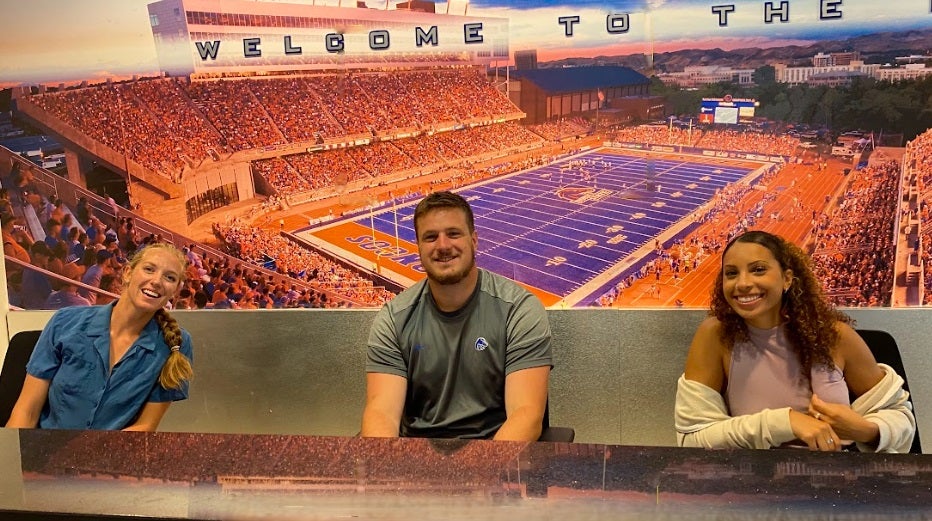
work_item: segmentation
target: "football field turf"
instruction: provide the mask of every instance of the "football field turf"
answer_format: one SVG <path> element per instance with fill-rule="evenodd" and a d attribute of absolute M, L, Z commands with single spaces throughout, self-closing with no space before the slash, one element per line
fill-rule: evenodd
<path fill-rule="evenodd" d="M 551 306 L 563 299 L 570 305 L 587 304 L 652 256 L 655 239 L 681 237 L 693 226 L 692 214 L 710 201 L 718 190 L 731 183 L 756 177 L 766 164 L 720 160 L 712 158 L 637 154 L 602 148 L 457 190 L 472 205 L 479 242 L 477 265 L 524 284 Z M 296 232 L 296 236 L 368 270 L 375 270 L 405 286 L 423 277 L 416 249 L 412 217 L 417 197 L 403 203 L 389 204 L 378 209 Z"/>

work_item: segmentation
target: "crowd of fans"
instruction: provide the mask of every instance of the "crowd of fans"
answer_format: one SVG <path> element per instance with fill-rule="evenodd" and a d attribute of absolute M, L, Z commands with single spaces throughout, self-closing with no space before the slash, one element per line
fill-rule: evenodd
<path fill-rule="evenodd" d="M 29 101 L 34 101 L 42 108 L 82 134 L 105 145 L 148 169 L 173 179 L 177 178 L 184 166 L 185 152 L 194 153 L 194 149 L 187 146 L 182 138 L 176 135 L 155 116 L 157 108 L 151 108 L 143 104 L 128 85 L 105 85 L 91 88 L 30 97 Z M 188 117 L 179 117 L 178 126 L 195 125 Z"/>
<path fill-rule="evenodd" d="M 923 305 L 932 304 L 932 203 L 932 161 L 932 130 L 928 130 L 911 141 L 907 146 L 910 160 L 909 169 L 916 177 L 917 186 L 919 191 L 919 206 L 918 213 L 920 221 L 921 250 L 920 255 L 922 262 L 923 277 L 924 281 Z"/>
<path fill-rule="evenodd" d="M 800 143 L 798 138 L 781 134 L 767 134 L 755 132 L 739 132 L 728 130 L 709 130 L 702 133 L 695 146 L 707 149 L 787 156 L 795 156 Z"/>
<path fill-rule="evenodd" d="M 639 125 L 613 129 L 609 136 L 611 141 L 656 145 L 696 147 L 703 149 L 788 156 L 795 156 L 800 143 L 798 138 L 780 134 L 765 134 L 751 131 L 741 132 L 726 130 L 694 128 L 686 129 L 674 126 L 656 125 Z"/>
<path fill-rule="evenodd" d="M 195 81 L 182 86 L 196 108 L 186 119 L 193 117 L 200 119 L 204 118 L 222 133 L 222 138 L 220 144 L 224 150 L 232 152 L 243 150 L 258 149 L 288 142 L 275 124 L 273 115 L 287 110 L 291 107 L 266 107 L 256 97 L 250 87 L 250 80 L 241 81 Z M 316 121 L 308 119 L 307 124 L 316 124 Z"/>
<path fill-rule="evenodd" d="M 558 141 L 565 138 L 586 135 L 591 131 L 592 124 L 583 118 L 579 117 L 562 119 L 529 126 L 529 129 L 549 141 Z"/>
<path fill-rule="evenodd" d="M 466 134 L 452 133 L 435 134 L 433 137 L 439 142 L 439 149 L 452 151 L 460 157 L 466 158 L 478 155 L 503 152 L 542 144 L 541 138 L 516 122 L 498 124 L 471 128 Z M 428 141 L 425 146 L 432 146 Z"/>
<path fill-rule="evenodd" d="M 377 307 L 394 297 L 393 293 L 379 286 L 375 286 L 371 280 L 363 277 L 357 272 L 312 251 L 302 247 L 277 234 L 250 225 L 240 220 L 234 220 L 229 223 L 215 223 L 214 234 L 223 242 L 223 249 L 229 254 L 255 265 L 260 265 L 274 263 L 275 271 L 306 282 L 320 289 L 327 289 L 345 298 L 365 305 Z M 303 307 L 293 297 L 270 307 Z M 319 307 L 339 307 L 346 304 L 341 301 L 330 301 Z"/>
<path fill-rule="evenodd" d="M 172 140 L 171 144 L 185 163 L 196 167 L 204 158 L 215 155 L 223 138 L 216 128 L 208 121 L 202 118 L 184 117 L 190 109 L 190 101 L 178 82 L 139 81 L 130 85 L 131 91 L 148 107 L 158 116 Z M 171 157 L 170 152 L 166 157 Z"/>
<path fill-rule="evenodd" d="M 65 306 L 100 304 L 112 301 L 122 290 L 122 270 L 128 258 L 140 248 L 165 239 L 157 233 L 140 233 L 130 212 L 115 205 L 113 215 L 95 213 L 83 197 L 73 210 L 59 200 L 47 198 L 25 174 L 27 170 L 14 167 L 13 174 L 2 181 L 7 188 L 0 189 L 0 215 L 3 225 L 4 254 L 47 271 L 52 275 L 6 261 L 8 295 L 12 305 L 29 309 L 58 309 Z M 188 271 L 179 296 L 170 304 L 179 309 L 326 308 L 364 305 L 377 306 L 394 295 L 347 268 L 304 250 L 301 258 L 299 252 L 283 255 L 283 264 L 272 262 L 272 272 L 260 270 L 259 266 L 270 264 L 272 257 L 258 255 L 252 264 L 213 254 L 195 244 L 175 244 L 189 259 Z M 265 250 L 273 255 L 294 250 L 281 246 L 277 241 L 266 238 L 270 244 Z M 297 266 L 302 258 L 310 261 L 290 272 L 281 267 Z M 103 291 L 98 292 L 69 283 L 69 279 Z M 34 216 L 32 227 L 27 216 Z"/>
<path fill-rule="evenodd" d="M 694 146 L 703 132 L 697 128 L 688 131 L 677 127 L 670 127 L 663 125 L 639 125 L 635 126 L 614 127 L 607 137 L 610 141 L 660 145 Z"/>
<path fill-rule="evenodd" d="M 183 170 L 234 152 L 259 149 L 292 143 L 315 143 L 361 135 L 373 136 L 400 131 L 420 130 L 475 123 L 488 123 L 498 118 L 518 113 L 518 109 L 473 67 L 386 73 L 378 72 L 248 79 L 198 80 L 161 79 L 102 85 L 31 96 L 29 100 L 66 124 L 157 173 L 178 181 Z"/>
<path fill-rule="evenodd" d="M 502 123 L 391 141 L 380 141 L 367 145 L 290 155 L 279 158 L 262 159 L 252 162 L 255 168 L 274 188 L 279 196 L 287 197 L 304 192 L 342 185 L 354 181 L 375 179 L 390 174 L 399 174 L 406 171 L 433 172 L 446 163 L 486 154 L 505 155 L 512 151 L 542 145 L 542 139 L 524 127 L 514 122 Z"/>
<path fill-rule="evenodd" d="M 102 220 L 78 207 L 74 213 L 60 200 L 49 199 L 39 193 L 15 186 L 11 189 L 0 189 L 0 218 L 3 224 L 4 253 L 8 257 L 14 258 L 51 273 L 51 275 L 7 261 L 7 288 L 11 305 L 29 309 L 58 309 L 68 306 L 102 304 L 112 301 L 122 290 L 122 270 L 128 258 L 140 248 L 163 239 L 155 234 L 140 236 L 131 217 Z M 34 215 L 40 229 L 31 229 L 26 215 Z M 99 292 L 77 284 L 104 290 Z"/>
<path fill-rule="evenodd" d="M 895 225 L 900 164 L 894 160 L 852 172 L 852 182 L 838 202 L 837 209 L 829 215 L 822 214 L 815 226 L 816 249 L 813 254 L 814 265 L 829 297 L 835 300 L 836 304 L 850 306 L 890 306 L 894 279 Z"/>
<path fill-rule="evenodd" d="M 366 295 L 361 291 L 356 291 L 355 281 L 351 282 L 344 292 L 338 283 L 329 290 L 320 285 L 301 284 L 291 278 L 265 274 L 253 264 L 220 259 L 199 255 L 196 250 L 196 245 L 191 244 L 183 249 L 188 259 L 188 269 L 185 282 L 173 304 L 176 309 L 270 309 L 293 308 L 328 308 L 345 307 L 347 303 L 344 293 Z"/>

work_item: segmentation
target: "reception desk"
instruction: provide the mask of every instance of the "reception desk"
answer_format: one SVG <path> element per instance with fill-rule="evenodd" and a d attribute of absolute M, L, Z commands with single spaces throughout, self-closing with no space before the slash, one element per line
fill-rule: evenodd
<path fill-rule="evenodd" d="M 95 432 L 0 429 L 0 518 L 57 519 L 66 514 L 84 519 L 117 519 L 129 516 L 146 519 L 340 519 L 417 520 L 628 519 L 887 519 L 924 518 L 932 513 L 932 455 L 823 454 L 800 450 L 712 450 L 609 445 L 271 435 Z"/>
<path fill-rule="evenodd" d="M 175 314 L 194 339 L 196 376 L 191 386 L 190 399 L 171 406 L 159 429 L 182 432 L 351 436 L 358 432 L 365 395 L 365 356 L 367 335 L 376 310 L 348 310 L 188 311 Z M 607 309 L 548 310 L 553 332 L 554 367 L 550 385 L 550 423 L 576 429 L 576 442 L 621 445 L 674 446 L 673 409 L 677 377 L 682 373 L 691 336 L 706 313 L 702 310 L 665 309 L 649 310 Z M 919 431 L 928 454 L 932 440 L 932 358 L 928 339 L 932 337 L 932 310 L 919 308 L 897 309 L 849 309 L 859 328 L 888 330 L 899 344 L 909 381 Z M 10 332 L 42 328 L 52 312 L 23 311 L 6 315 Z"/>

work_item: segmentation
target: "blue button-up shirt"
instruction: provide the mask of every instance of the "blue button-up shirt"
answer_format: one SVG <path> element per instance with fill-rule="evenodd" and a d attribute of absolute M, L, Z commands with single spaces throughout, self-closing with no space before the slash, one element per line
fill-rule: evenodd
<path fill-rule="evenodd" d="M 58 310 L 44 329 L 26 368 L 28 374 L 50 382 L 48 399 L 40 415 L 39 427 L 66 429 L 123 429 L 134 422 L 145 403 L 175 401 L 187 398 L 188 390 L 186 383 L 182 389 L 165 389 L 158 383 L 158 376 L 170 352 L 155 319 L 150 320 L 134 343 L 110 371 L 110 319 L 114 303 L 106 306 L 72 307 Z M 182 329 L 181 352 L 193 360 L 193 351 L 190 335 Z"/>

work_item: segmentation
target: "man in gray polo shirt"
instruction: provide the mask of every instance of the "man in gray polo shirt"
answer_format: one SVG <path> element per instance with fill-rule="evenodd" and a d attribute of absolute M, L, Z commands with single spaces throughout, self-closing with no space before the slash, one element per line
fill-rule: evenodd
<path fill-rule="evenodd" d="M 480 438 L 535 441 L 540 436 L 547 397 L 551 358 L 551 332 L 546 312 L 540 300 L 513 281 L 476 267 L 475 258 L 478 242 L 471 207 L 460 195 L 439 191 L 424 198 L 415 209 L 414 224 L 421 263 L 428 277 L 397 296 L 380 310 L 370 331 L 367 354 L 367 395 L 361 434 L 378 438 L 398 436 Z"/>

